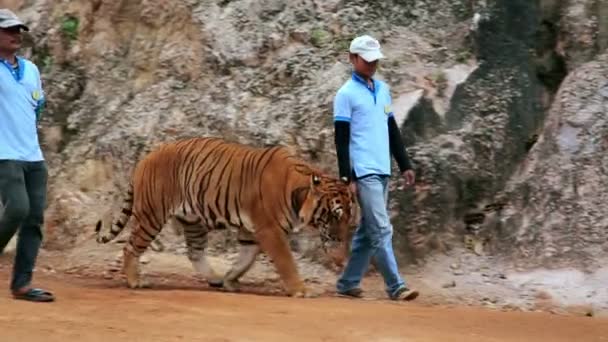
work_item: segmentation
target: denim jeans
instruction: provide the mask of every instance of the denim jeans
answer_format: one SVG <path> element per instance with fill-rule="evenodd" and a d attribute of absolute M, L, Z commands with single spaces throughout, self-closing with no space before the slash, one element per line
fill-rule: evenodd
<path fill-rule="evenodd" d="M 361 207 L 361 221 L 354 234 L 351 247 L 351 255 L 343 273 L 337 283 L 337 292 L 345 292 L 358 286 L 368 267 L 372 256 L 376 259 L 376 265 L 384 280 L 388 296 L 393 297 L 399 289 L 406 286 L 405 282 L 400 275 L 393 250 L 392 241 L 393 230 L 387 210 L 388 198 L 388 176 L 370 175 L 356 181 L 358 199 Z"/>
<path fill-rule="evenodd" d="M 30 285 L 32 276 L 42 239 L 42 228 L 44 217 L 44 211 L 46 203 L 47 177 L 48 177 L 46 163 L 42 161 L 36 162 L 28 162 L 8 160 L 0 160 L 0 204 L 3 209 L 0 218 L 0 253 L 2 252 L 15 233 L 19 230 L 16 253 L 13 268 L 12 280 L 10 286 L 13 291 Z"/>

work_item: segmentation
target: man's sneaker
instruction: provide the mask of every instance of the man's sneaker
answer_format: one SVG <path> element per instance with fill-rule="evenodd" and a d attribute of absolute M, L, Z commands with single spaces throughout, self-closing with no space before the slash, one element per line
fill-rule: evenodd
<path fill-rule="evenodd" d="M 392 300 L 404 300 L 409 301 L 413 300 L 418 297 L 419 293 L 418 291 L 410 289 L 406 287 L 403 287 L 398 290 L 396 294 L 391 297 Z"/>
<path fill-rule="evenodd" d="M 354 288 L 349 290 L 343 291 L 338 291 L 338 294 L 339 296 L 356 298 L 361 298 L 363 294 L 363 291 L 359 288 Z"/>

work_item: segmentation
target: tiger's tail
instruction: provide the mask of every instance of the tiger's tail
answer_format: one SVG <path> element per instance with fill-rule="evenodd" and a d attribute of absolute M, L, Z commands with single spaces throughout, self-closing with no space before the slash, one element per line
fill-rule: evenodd
<path fill-rule="evenodd" d="M 99 243 L 106 243 L 112 241 L 117 235 L 121 233 L 124 228 L 127 224 L 132 214 L 133 200 L 133 186 L 130 182 L 125 199 L 122 207 L 120 216 L 117 220 L 113 221 L 109 229 L 106 233 L 102 235 L 101 230 L 105 220 L 100 220 L 97 222 L 95 230 L 96 234 L 96 241 Z"/>

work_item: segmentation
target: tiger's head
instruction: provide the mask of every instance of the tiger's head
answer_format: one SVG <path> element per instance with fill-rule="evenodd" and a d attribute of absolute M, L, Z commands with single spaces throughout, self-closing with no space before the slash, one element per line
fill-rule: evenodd
<path fill-rule="evenodd" d="M 360 218 L 359 206 L 355 195 L 348 185 L 335 178 L 318 174 L 312 174 L 310 178 L 310 183 L 307 195 L 303 203 L 299 212 L 300 220 L 309 227 L 319 230 L 319 232 L 323 248 L 327 252 L 328 245 L 338 243 L 342 245 L 344 249 L 343 253 L 347 253 L 352 232 L 358 223 Z"/>

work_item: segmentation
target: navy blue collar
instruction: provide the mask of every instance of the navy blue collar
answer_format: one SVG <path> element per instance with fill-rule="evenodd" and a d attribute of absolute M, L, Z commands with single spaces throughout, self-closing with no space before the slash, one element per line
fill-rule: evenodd
<path fill-rule="evenodd" d="M 352 79 L 356 82 L 361 84 L 367 88 L 372 94 L 374 99 L 374 103 L 376 103 L 376 96 L 378 92 L 379 84 L 374 78 L 371 78 L 372 83 L 374 88 L 370 87 L 369 82 L 368 82 L 362 77 L 360 75 L 353 71 L 352 74 Z"/>
<path fill-rule="evenodd" d="M 368 88 L 370 88 L 369 85 L 369 83 L 361 76 L 355 72 L 353 70 L 352 75 L 352 79 L 363 84 Z M 371 78 L 371 80 L 374 86 L 374 90 L 375 88 L 376 90 L 377 82 L 375 79 Z"/>
<path fill-rule="evenodd" d="M 11 73 L 17 82 L 21 81 L 23 77 L 25 68 L 25 61 L 20 57 L 16 57 L 18 67 L 15 69 L 11 63 L 4 59 L 0 58 L 0 63 L 2 63 Z"/>

